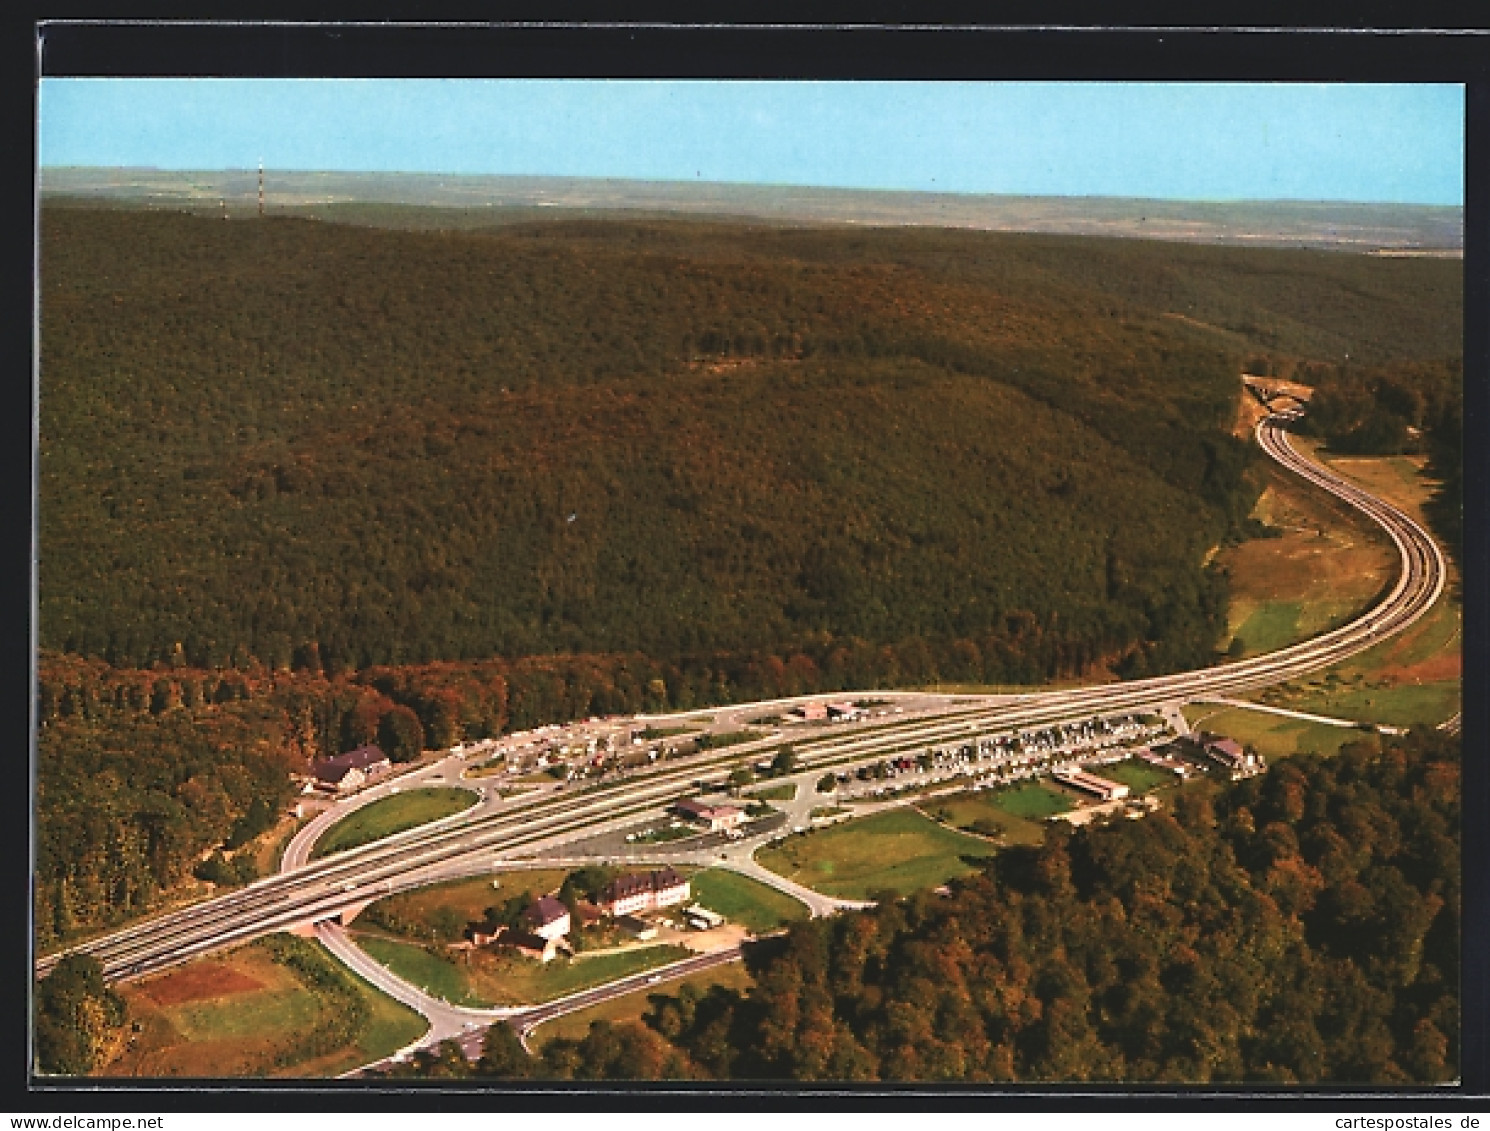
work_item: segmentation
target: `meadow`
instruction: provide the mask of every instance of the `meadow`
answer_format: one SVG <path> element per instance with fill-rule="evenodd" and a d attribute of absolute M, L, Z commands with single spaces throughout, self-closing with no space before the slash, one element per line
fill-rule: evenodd
<path fill-rule="evenodd" d="M 885 889 L 903 895 L 919 889 L 933 887 L 976 870 L 993 849 L 986 841 L 947 829 L 911 809 L 897 809 L 787 838 L 783 843 L 760 850 L 756 858 L 763 866 L 826 895 L 864 900 Z"/>

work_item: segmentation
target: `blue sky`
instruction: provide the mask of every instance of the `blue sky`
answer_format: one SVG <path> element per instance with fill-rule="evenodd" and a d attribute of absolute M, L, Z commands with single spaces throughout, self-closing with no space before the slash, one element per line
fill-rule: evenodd
<path fill-rule="evenodd" d="M 42 83 L 40 136 L 42 165 L 150 166 L 173 169 L 269 168 L 514 174 L 715 181 L 1034 195 L 1099 195 L 1211 200 L 1290 199 L 1463 204 L 1464 88 L 1450 84 L 1222 84 L 421 80 L 46 79 Z"/>

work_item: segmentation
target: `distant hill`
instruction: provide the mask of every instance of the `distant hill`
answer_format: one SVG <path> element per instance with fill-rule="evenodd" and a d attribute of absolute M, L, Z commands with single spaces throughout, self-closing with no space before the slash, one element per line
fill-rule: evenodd
<path fill-rule="evenodd" d="M 956 671 L 969 680 L 1034 681 L 1108 662 L 1128 673 L 1206 663 L 1224 620 L 1224 581 L 1202 563 L 1251 508 L 1247 446 L 1229 435 L 1243 365 L 1252 355 L 1380 361 L 1456 354 L 1462 329 L 1459 263 L 1047 236 L 928 230 L 800 230 L 718 223 L 562 219 L 465 232 L 390 231 L 289 217 L 224 222 L 170 211 L 46 209 L 42 212 L 41 645 L 122 664 L 320 661 L 334 667 L 570 652 L 640 652 L 667 661 L 719 651 L 785 658 L 805 649 L 829 667 L 839 645 L 895 648 L 903 678 Z"/>
<path fill-rule="evenodd" d="M 267 207 L 276 213 L 305 211 L 327 218 L 399 226 L 472 226 L 526 219 L 541 211 L 565 210 L 721 216 L 788 225 L 924 226 L 999 231 L 1109 236 L 1266 247 L 1308 247 L 1334 250 L 1463 253 L 1463 209 L 1454 207 L 1329 202 L 1192 202 L 1099 197 L 1036 197 L 548 177 L 318 172 L 269 170 L 266 175 Z M 237 214 L 257 208 L 256 170 L 188 171 L 54 167 L 41 170 L 43 196 L 127 205 L 217 210 L 220 201 Z M 409 214 L 371 206 L 412 206 L 439 211 Z"/>

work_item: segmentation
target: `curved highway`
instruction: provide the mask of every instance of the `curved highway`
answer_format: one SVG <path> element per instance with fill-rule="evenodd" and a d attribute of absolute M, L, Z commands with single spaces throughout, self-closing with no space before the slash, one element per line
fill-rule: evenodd
<path fill-rule="evenodd" d="M 295 868 L 236 891 L 79 945 L 76 949 L 96 955 L 109 979 L 134 978 L 285 927 L 321 921 L 386 894 L 449 878 L 490 872 L 499 862 L 654 817 L 703 776 L 726 770 L 744 753 L 783 743 L 780 737 L 660 765 L 606 786 L 515 797 L 466 820 L 435 828 L 417 829 Z M 803 769 L 832 767 L 883 756 L 886 751 L 964 739 L 971 733 L 1015 729 L 1244 691 L 1284 681 L 1340 661 L 1411 625 L 1431 607 L 1445 588 L 1444 558 L 1429 534 L 1404 513 L 1298 453 L 1288 441 L 1285 417 L 1271 416 L 1259 423 L 1255 435 L 1264 452 L 1284 467 L 1367 514 L 1385 530 L 1398 550 L 1401 568 L 1393 587 L 1372 609 L 1342 627 L 1277 652 L 1197 671 L 1075 689 L 1000 696 L 956 697 L 953 709 L 930 716 L 850 724 L 831 734 L 792 739 Z M 39 960 L 37 972 L 47 973 L 57 956 Z"/>

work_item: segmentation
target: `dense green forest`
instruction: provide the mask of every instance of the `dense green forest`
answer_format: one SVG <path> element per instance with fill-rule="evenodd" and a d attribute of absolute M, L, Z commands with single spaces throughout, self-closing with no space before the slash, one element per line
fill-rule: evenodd
<path fill-rule="evenodd" d="M 1431 1083 L 1458 1077 L 1460 888 L 1458 739 L 1427 732 L 1346 747 L 1337 758 L 1294 758 L 1209 800 L 1189 790 L 1179 793 L 1173 811 L 1048 835 L 1042 847 L 1001 851 L 984 873 L 950 884 L 950 896 L 885 897 L 875 909 L 793 924 L 784 940 L 764 940 L 747 951 L 753 988 L 654 995 L 645 1025 L 595 1022 L 584 1039 L 549 1041 L 540 1057 L 529 1057 L 506 1026 L 493 1026 L 481 1061 L 469 1066 L 450 1048 L 418 1057 L 402 1074 L 594 1080 L 679 1078 L 804 1081 L 1295 1083 Z"/>
<path fill-rule="evenodd" d="M 826 640 L 884 645 L 924 639 L 936 655 L 1023 624 L 1066 641 L 1065 673 L 1106 659 L 1133 673 L 1205 662 L 1217 635 L 1225 593 L 1200 564 L 1251 505 L 1246 446 L 1227 435 L 1243 346 L 1362 356 L 1438 356 L 1457 342 L 1457 264 L 977 233 L 797 231 L 699 223 L 552 222 L 470 232 L 385 231 L 296 219 L 226 222 L 163 212 L 46 210 L 42 222 L 41 635 L 43 646 L 136 667 L 162 662 L 323 666 L 332 671 L 423 661 L 570 652 L 640 652 L 672 663 L 706 651 L 799 649 Z M 1018 664 L 989 678 L 1026 679 Z"/>

